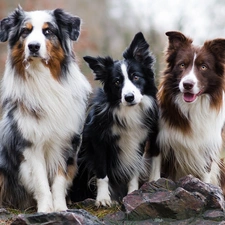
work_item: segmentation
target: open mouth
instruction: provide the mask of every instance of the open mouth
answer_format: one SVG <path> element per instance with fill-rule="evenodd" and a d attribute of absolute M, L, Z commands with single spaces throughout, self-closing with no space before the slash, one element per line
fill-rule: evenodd
<path fill-rule="evenodd" d="M 194 102 L 192 101 L 196 100 L 197 96 L 198 95 L 194 94 L 186 92 L 186 93 L 183 94 L 183 98 L 185 102 Z"/>
<path fill-rule="evenodd" d="M 183 93 L 183 97 L 184 101 L 189 103 L 194 102 L 201 93 L 201 91 L 197 94 L 195 94 L 188 92 Z"/>

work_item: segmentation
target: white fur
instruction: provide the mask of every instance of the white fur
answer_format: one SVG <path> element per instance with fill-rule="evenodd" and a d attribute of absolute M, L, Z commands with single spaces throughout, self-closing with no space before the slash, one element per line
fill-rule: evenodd
<path fill-rule="evenodd" d="M 128 194 L 132 193 L 133 191 L 138 190 L 139 186 L 139 174 L 135 174 L 137 175 L 134 175 L 132 179 L 129 181 L 128 186 Z"/>
<path fill-rule="evenodd" d="M 49 56 L 47 50 L 45 42 L 45 36 L 42 31 L 43 25 L 44 23 L 49 22 L 53 22 L 53 20 L 52 16 L 44 11 L 34 11 L 30 12 L 25 12 L 26 16 L 31 19 L 26 22 L 30 22 L 33 25 L 32 30 L 32 31 L 28 36 L 26 39 L 25 46 L 25 60 L 27 60 L 30 54 L 30 49 L 29 51 L 28 45 L 31 43 L 37 43 L 37 41 L 40 45 L 40 48 L 39 53 L 42 58 L 47 60 Z"/>
<path fill-rule="evenodd" d="M 132 106 L 122 106 L 114 111 L 114 115 L 121 121 L 125 122 L 126 126 L 126 129 L 114 125 L 112 129 L 114 135 L 118 135 L 123 138 L 119 139 L 118 145 L 121 150 L 118 163 L 120 168 L 121 174 L 121 180 L 124 174 L 130 174 L 131 178 L 128 184 L 128 193 L 138 189 L 139 187 L 138 183 L 140 174 L 144 174 L 148 171 L 145 171 L 146 168 L 144 164 L 143 158 L 138 152 L 142 151 L 139 148 L 139 144 L 145 141 L 148 135 L 149 127 L 144 127 L 143 122 L 143 117 L 145 117 L 145 114 L 148 109 L 153 107 L 153 99 L 145 95 L 144 95 L 141 102 L 139 104 Z"/>
<path fill-rule="evenodd" d="M 121 65 L 121 69 L 124 76 L 124 85 L 122 89 L 122 95 L 121 100 L 123 105 L 128 105 L 127 101 L 125 100 L 125 96 L 128 94 L 132 93 L 134 95 L 134 99 L 133 103 L 136 104 L 140 103 L 143 97 L 140 91 L 131 81 L 128 76 L 127 69 L 126 65 L 123 62 Z"/>
<path fill-rule="evenodd" d="M 157 181 L 161 176 L 161 163 L 162 159 L 161 158 L 161 154 L 157 155 L 159 156 L 153 156 L 151 162 L 151 170 L 149 178 L 149 182 L 153 181 Z"/>
<path fill-rule="evenodd" d="M 114 116 L 117 116 L 118 120 L 125 121 L 126 125 L 126 129 L 114 125 L 112 129 L 114 135 L 118 135 L 122 137 L 119 141 L 118 144 L 121 150 L 119 158 L 120 160 L 119 164 L 120 164 L 121 173 L 124 169 L 124 173 L 128 174 L 133 175 L 137 172 L 143 173 L 144 169 L 142 157 L 138 155 L 138 151 L 140 151 L 139 146 L 140 143 L 146 140 L 148 133 L 149 127 L 144 127 L 142 120 L 146 110 L 153 106 L 153 99 L 145 95 L 142 97 L 142 102 L 136 105 L 132 106 L 123 106 L 118 108 L 114 110 Z"/>
<path fill-rule="evenodd" d="M 24 161 L 20 166 L 20 181 L 24 186 L 33 196 L 37 201 L 37 204 L 38 212 L 49 212 L 54 211 L 54 209 L 52 199 L 52 194 L 49 186 L 49 182 L 47 178 L 48 174 L 47 173 L 46 163 L 42 149 L 37 149 L 32 151 L 31 149 L 26 149 L 24 152 Z"/>
<path fill-rule="evenodd" d="M 65 197 L 67 192 L 68 186 L 69 185 L 67 180 L 66 180 L 65 176 L 58 174 L 53 181 L 53 182 L 51 189 L 52 195 L 53 206 L 55 211 L 63 211 L 67 209 L 67 207 Z"/>
<path fill-rule="evenodd" d="M 106 206 L 111 206 L 112 203 L 109 190 L 109 180 L 107 176 L 105 178 L 101 179 L 97 179 L 97 193 L 96 202 L 96 206 L 101 206 L 99 205 Z"/>
<path fill-rule="evenodd" d="M 77 66 L 74 62 L 70 63 L 68 71 L 65 78 L 59 81 L 53 78 L 48 68 L 41 63 L 41 58 L 34 58 L 25 71 L 25 79 L 16 74 L 15 68 L 11 68 L 10 60 L 7 63 L 5 73 L 2 82 L 2 99 L 11 99 L 14 101 L 22 103 L 28 111 L 35 111 L 39 118 L 37 119 L 28 112 L 24 110 L 22 106 L 16 109 L 13 116 L 24 139 L 28 140 L 32 143 L 31 147 L 25 149 L 23 153 L 24 159 L 20 166 L 20 182 L 24 185 L 28 192 L 32 193 L 37 202 L 39 212 L 47 212 L 63 210 L 67 209 L 65 200 L 66 192 L 72 181 L 67 179 L 59 173 L 59 168 L 63 168 L 62 172 L 66 172 L 66 162 L 64 156 L 65 149 L 71 148 L 71 140 L 74 134 L 81 134 L 85 117 L 86 104 L 88 96 L 91 91 L 91 87 Z M 40 11 L 27 13 L 34 25 L 32 32 L 27 39 L 25 49 L 26 58 L 28 54 L 27 44 L 35 40 L 41 42 L 40 56 L 44 58 L 48 57 L 46 50 L 44 38 L 42 31 L 42 23 L 52 19 L 49 13 Z"/>
<path fill-rule="evenodd" d="M 47 204 L 55 210 L 67 210 L 65 201 L 66 189 L 68 185 L 64 180 L 59 193 L 54 182 L 60 179 L 57 174 L 59 165 L 66 171 L 66 165 L 62 149 L 68 148 L 67 144 L 74 133 L 80 134 L 83 126 L 85 111 L 85 98 L 81 95 L 85 96 L 90 89 L 89 85 L 87 85 L 86 80 L 82 79 L 82 75 L 76 66 L 71 65 L 71 74 L 68 74 L 68 81 L 63 84 L 58 83 L 41 63 L 38 68 L 33 69 L 33 64 L 27 69 L 30 77 L 29 82 L 21 82 L 11 75 L 7 75 L 7 81 L 5 85 L 6 92 L 11 92 L 17 99 L 21 99 L 28 107 L 36 108 L 42 114 L 43 118 L 37 121 L 36 119 L 19 111 L 16 111 L 15 118 L 22 133 L 25 139 L 30 140 L 34 145 L 30 148 L 24 151 L 25 160 L 20 167 L 25 167 L 25 170 L 21 169 L 20 173 L 22 181 L 29 191 L 33 192 L 33 185 L 38 183 L 38 191 L 44 189 L 40 194 L 41 198 L 47 193 L 51 192 L 51 187 L 47 183 L 47 175 L 52 182 L 52 191 L 53 199 L 45 200 L 45 204 Z M 39 211 L 51 211 L 53 210 L 45 205 L 37 209 Z M 36 164 L 30 163 L 34 157 L 39 161 Z M 28 180 L 23 179 L 24 176 L 29 177 Z M 45 157 L 40 164 L 41 157 Z M 35 169 L 37 174 L 33 177 Z M 38 176 L 40 176 L 40 182 L 38 182 Z M 42 189 L 42 182 L 45 182 Z M 37 195 L 37 202 L 40 198 Z M 31 179 L 36 178 L 36 181 Z M 62 199 L 57 201 L 57 198 Z M 63 194 L 65 196 L 59 196 Z M 46 175 L 46 170 L 48 171 Z"/>
<path fill-rule="evenodd" d="M 193 104 L 185 103 L 182 99 L 182 94 L 179 94 L 176 99 L 175 102 L 184 115 L 190 122 L 192 133 L 188 134 L 184 134 L 177 129 L 169 126 L 162 118 L 160 122 L 160 131 L 158 137 L 158 141 L 162 149 L 164 155 L 167 156 L 170 148 L 174 149 L 174 152 L 176 159 L 179 164 L 179 168 L 180 174 L 177 174 L 177 179 L 186 174 L 192 174 L 201 177 L 203 181 L 212 183 L 218 186 L 218 177 L 219 171 L 218 162 L 219 164 L 220 151 L 222 147 L 222 141 L 221 132 L 225 119 L 225 105 L 223 104 L 220 111 L 213 110 L 210 106 L 210 96 L 205 94 L 198 97 L 197 101 Z M 210 160 L 210 156 L 213 162 L 212 168 L 210 174 L 205 170 Z M 224 92 L 223 94 L 223 100 L 224 98 Z"/>
<path fill-rule="evenodd" d="M 193 94 L 197 94 L 202 90 L 199 87 L 199 82 L 194 71 L 194 67 L 195 68 L 194 64 L 196 57 L 196 53 L 194 56 L 193 63 L 192 67 L 189 73 L 182 78 L 179 84 L 179 88 L 182 93 L 186 92 L 185 91 L 183 84 L 188 81 L 193 83 L 193 88 L 191 89 L 191 93 Z M 193 100 L 192 104 L 194 102 Z"/>

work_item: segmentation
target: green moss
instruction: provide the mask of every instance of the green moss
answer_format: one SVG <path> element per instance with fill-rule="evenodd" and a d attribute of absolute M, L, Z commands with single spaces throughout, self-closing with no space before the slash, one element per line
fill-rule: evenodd
<path fill-rule="evenodd" d="M 97 216 L 100 219 L 107 215 L 107 214 L 111 214 L 117 212 L 121 210 L 121 206 L 119 205 L 114 205 L 110 207 L 97 207 L 93 204 L 85 204 L 82 202 L 78 203 L 75 203 L 70 206 L 70 208 L 83 209 L 92 214 L 93 215 Z"/>

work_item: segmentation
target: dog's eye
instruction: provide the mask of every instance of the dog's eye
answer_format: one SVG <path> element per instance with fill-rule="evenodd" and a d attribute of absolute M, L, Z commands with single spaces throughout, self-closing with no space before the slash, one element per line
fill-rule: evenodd
<path fill-rule="evenodd" d="M 207 68 L 205 64 L 204 64 L 202 65 L 201 65 L 200 69 L 204 71 L 208 69 Z"/>
<path fill-rule="evenodd" d="M 183 63 L 182 63 L 178 66 L 182 69 L 185 68 L 185 64 Z"/>
<path fill-rule="evenodd" d="M 54 33 L 48 28 L 47 28 L 43 30 L 43 32 L 45 36 L 52 35 Z"/>
<path fill-rule="evenodd" d="M 116 86 L 119 86 L 120 85 L 120 81 L 118 80 L 116 80 L 115 83 Z"/>
<path fill-rule="evenodd" d="M 138 76 L 134 76 L 133 79 L 135 81 L 139 80 L 139 77 Z"/>
<path fill-rule="evenodd" d="M 31 32 L 31 30 L 27 28 L 23 28 L 21 32 L 21 36 L 24 38 L 26 38 Z"/>
<path fill-rule="evenodd" d="M 141 75 L 139 72 L 135 72 L 131 74 L 131 78 L 132 76 L 133 81 L 138 81 L 140 79 Z"/>

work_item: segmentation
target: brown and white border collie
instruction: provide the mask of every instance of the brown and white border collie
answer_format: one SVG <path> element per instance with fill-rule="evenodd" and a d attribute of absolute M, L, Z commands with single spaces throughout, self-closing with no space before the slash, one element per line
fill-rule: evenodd
<path fill-rule="evenodd" d="M 72 41 L 77 40 L 80 30 L 80 19 L 69 14 L 60 9 L 49 11 L 36 11 L 26 12 L 19 6 L 14 12 L 0 22 L 0 42 L 9 41 L 9 52 L 2 84 L 2 91 L 1 95 L 3 110 L 3 117 L 0 124 L 0 205 L 5 206 L 24 208 L 29 207 L 35 199 L 37 206 L 37 211 L 43 212 L 67 210 L 66 199 L 66 194 L 76 172 L 76 156 L 80 143 L 80 137 L 83 127 L 87 99 L 91 90 L 90 85 L 77 66 L 72 48 Z"/>
<path fill-rule="evenodd" d="M 225 119 L 225 104 L 224 99 L 225 77 L 225 71 L 224 67 L 225 59 L 225 39 L 215 39 L 210 41 L 206 41 L 202 47 L 197 47 L 192 44 L 192 40 L 179 32 L 172 31 L 166 33 L 169 39 L 169 45 L 166 54 L 167 67 L 162 77 L 159 89 L 158 96 L 160 111 L 160 131 L 158 137 L 158 143 L 162 152 L 163 162 L 167 161 L 166 175 L 175 180 L 185 175 L 191 174 L 206 182 L 221 186 L 221 169 L 220 160 L 222 145 L 222 130 Z"/>

